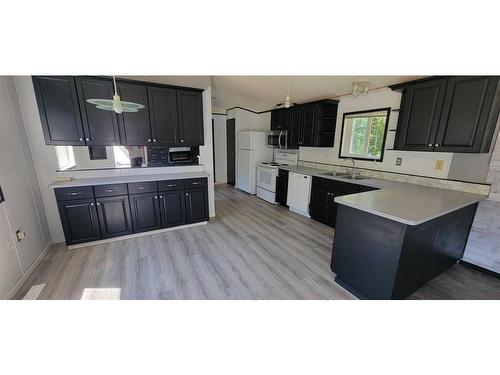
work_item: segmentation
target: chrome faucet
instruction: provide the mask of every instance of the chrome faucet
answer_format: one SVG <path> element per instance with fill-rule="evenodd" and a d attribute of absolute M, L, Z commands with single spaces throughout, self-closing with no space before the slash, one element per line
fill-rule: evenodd
<path fill-rule="evenodd" d="M 356 178 L 356 177 L 358 173 L 355 167 L 355 163 L 354 159 L 350 158 L 346 158 L 343 162 L 342 164 L 343 168 L 346 161 L 351 161 L 352 163 L 351 172 L 349 173 L 346 166 L 346 174 L 350 176 L 350 178 Z"/>

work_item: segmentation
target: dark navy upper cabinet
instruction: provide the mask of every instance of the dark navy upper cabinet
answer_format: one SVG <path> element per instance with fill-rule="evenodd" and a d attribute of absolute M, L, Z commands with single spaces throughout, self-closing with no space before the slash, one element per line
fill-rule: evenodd
<path fill-rule="evenodd" d="M 76 86 L 74 77 L 52 76 L 39 76 L 32 79 L 39 111 L 45 142 L 48 145 L 85 145 L 85 136 L 83 130 L 79 106 Z"/>
<path fill-rule="evenodd" d="M 490 114 L 497 89 L 499 78 L 485 77 L 456 77 L 448 79 L 447 91 L 435 144 L 435 151 L 458 152 L 488 152 L 498 116 L 498 107 Z"/>
<path fill-rule="evenodd" d="M 177 109 L 177 101 L 176 90 L 170 88 L 158 87 L 148 87 L 148 95 L 150 107 L 150 114 L 152 133 L 152 142 L 156 145 L 165 145 L 170 146 L 179 144 L 178 114 Z"/>
<path fill-rule="evenodd" d="M 179 122 L 179 144 L 187 146 L 198 146 L 204 144 L 203 107 L 202 100 L 202 92 L 183 90 L 177 90 L 177 99 Z"/>
<path fill-rule="evenodd" d="M 117 80 L 117 90 L 122 100 L 141 104 L 145 107 L 135 112 L 126 112 L 118 114 L 113 111 L 99 109 L 93 104 L 87 102 L 88 99 L 112 99 L 114 94 L 113 80 L 101 77 L 38 76 L 32 77 L 46 143 L 50 145 L 74 145 L 101 146 L 124 145 L 199 146 L 204 144 L 203 102 L 201 90 L 186 89 L 144 82 L 121 80 Z"/>
<path fill-rule="evenodd" d="M 499 77 L 483 76 L 460 76 L 458 77 L 442 77 L 425 79 L 391 86 L 392 90 L 401 90 L 403 94 L 401 101 L 396 137 L 394 148 L 399 150 L 455 152 L 466 153 L 485 153 L 489 151 L 500 109 L 500 100 Z"/>
<path fill-rule="evenodd" d="M 87 145 L 98 145 L 102 146 L 109 145 L 120 145 L 120 140 L 118 126 L 117 116 L 115 112 L 106 110 L 99 109 L 93 104 L 87 102 L 87 99 L 112 99 L 113 95 L 113 84 L 111 80 L 106 79 L 77 77 L 76 80 L 83 126 L 85 135 L 85 140 Z"/>
<path fill-rule="evenodd" d="M 150 115 L 148 100 L 147 86 L 142 84 L 123 82 L 118 81 L 117 84 L 117 89 L 120 96 L 121 100 L 132 102 L 144 105 L 146 107 L 137 111 L 139 112 L 125 112 L 118 115 L 118 121 L 120 132 L 120 145 L 146 145 L 151 144 L 153 139 L 151 130 Z"/>

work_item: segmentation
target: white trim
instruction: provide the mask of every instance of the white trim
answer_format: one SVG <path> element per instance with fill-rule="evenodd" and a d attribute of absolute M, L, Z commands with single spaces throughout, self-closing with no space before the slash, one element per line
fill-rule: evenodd
<path fill-rule="evenodd" d="M 9 292 L 5 298 L 6 299 L 12 299 L 17 292 L 18 292 L 21 287 L 27 280 L 36 267 L 47 253 L 50 248 L 52 247 L 53 243 L 51 240 L 40 254 L 34 261 L 27 270 L 16 283 Z"/>
<path fill-rule="evenodd" d="M 156 234 L 167 232 L 175 230 L 184 229 L 198 226 L 203 225 L 207 225 L 208 221 L 198 223 L 190 224 L 168 228 L 165 228 L 158 230 L 136 233 L 128 235 L 106 239 L 79 244 L 66 246 L 71 250 L 102 244 L 136 238 Z"/>

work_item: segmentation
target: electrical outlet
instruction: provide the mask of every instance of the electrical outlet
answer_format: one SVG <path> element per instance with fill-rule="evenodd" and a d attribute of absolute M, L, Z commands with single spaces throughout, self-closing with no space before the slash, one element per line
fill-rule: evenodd
<path fill-rule="evenodd" d="M 396 159 L 396 166 L 401 166 L 402 164 L 402 159 L 403 158 L 399 157 L 397 158 Z"/>
<path fill-rule="evenodd" d="M 435 165 L 435 170 L 441 170 L 443 169 L 444 161 L 445 160 L 436 160 Z"/>

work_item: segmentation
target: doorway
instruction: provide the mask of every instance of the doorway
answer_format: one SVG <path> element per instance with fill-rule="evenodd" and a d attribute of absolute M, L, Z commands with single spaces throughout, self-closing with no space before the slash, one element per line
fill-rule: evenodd
<path fill-rule="evenodd" d="M 235 119 L 234 118 L 226 120 L 226 129 L 227 151 L 227 183 L 235 187 L 235 173 L 236 175 L 235 166 Z"/>

